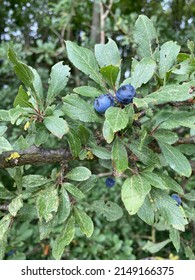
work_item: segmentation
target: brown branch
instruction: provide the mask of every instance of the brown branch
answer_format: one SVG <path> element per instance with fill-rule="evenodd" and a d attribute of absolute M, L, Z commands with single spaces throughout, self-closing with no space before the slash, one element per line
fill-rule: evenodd
<path fill-rule="evenodd" d="M 72 158 L 71 154 L 69 150 L 61 149 L 47 149 L 39 147 L 33 146 L 31 146 L 31 147 L 24 150 L 16 150 L 3 152 L 0 156 L 0 169 L 2 169 L 19 166 L 30 164 L 31 165 L 35 165 L 48 163 L 65 162 L 71 159 Z M 14 158 L 16 159 L 11 159 L 11 155 L 14 153 L 18 153 L 18 157 Z"/>

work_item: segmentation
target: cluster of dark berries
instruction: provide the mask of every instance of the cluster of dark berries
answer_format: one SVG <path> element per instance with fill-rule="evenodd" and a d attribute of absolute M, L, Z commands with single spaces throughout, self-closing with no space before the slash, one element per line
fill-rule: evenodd
<path fill-rule="evenodd" d="M 135 88 L 131 85 L 123 85 L 125 86 L 121 86 L 116 92 L 116 98 L 113 97 L 111 94 L 103 94 L 96 98 L 94 104 L 94 108 L 98 113 L 103 114 L 109 107 L 114 106 L 115 106 L 115 100 L 116 99 L 117 102 L 121 104 L 126 105 L 132 102 L 134 97 L 136 94 Z"/>

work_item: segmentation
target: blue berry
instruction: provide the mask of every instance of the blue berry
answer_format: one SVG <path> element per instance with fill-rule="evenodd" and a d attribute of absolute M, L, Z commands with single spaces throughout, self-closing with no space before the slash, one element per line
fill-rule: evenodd
<path fill-rule="evenodd" d="M 133 86 L 129 85 L 126 85 L 122 86 L 117 90 L 116 95 L 116 99 L 118 102 L 126 105 L 132 102 L 133 100 L 133 98 L 136 94 L 136 92 Z"/>
<path fill-rule="evenodd" d="M 99 113 L 101 114 L 105 113 L 105 112 L 109 107 L 114 106 L 114 97 L 110 94 L 103 94 L 101 95 L 95 99 L 94 105 L 94 109 Z"/>
<path fill-rule="evenodd" d="M 105 183 L 107 187 L 113 187 L 115 184 L 115 180 L 112 178 L 110 177 L 106 179 Z"/>
<path fill-rule="evenodd" d="M 178 206 L 182 204 L 182 201 L 180 197 L 176 194 L 172 194 L 171 197 L 178 203 L 176 205 Z"/>

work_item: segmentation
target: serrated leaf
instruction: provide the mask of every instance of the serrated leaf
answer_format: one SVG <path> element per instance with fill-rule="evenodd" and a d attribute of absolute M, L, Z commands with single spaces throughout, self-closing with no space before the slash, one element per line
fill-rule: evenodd
<path fill-rule="evenodd" d="M 102 67 L 112 65 L 119 65 L 121 59 L 119 50 L 116 44 L 110 37 L 108 43 L 104 44 L 96 44 L 95 47 L 95 56 L 101 68 Z"/>
<path fill-rule="evenodd" d="M 12 220 L 11 214 L 8 214 L 4 216 L 0 221 L 0 241 L 2 241 L 4 239 L 5 235 L 9 228 L 10 222 L 11 224 L 11 218 Z"/>
<path fill-rule="evenodd" d="M 159 74 L 161 78 L 164 78 L 166 73 L 170 70 L 176 60 L 177 56 L 178 55 L 180 50 L 180 46 L 178 46 L 176 42 L 170 41 L 169 41 L 165 43 L 161 46 L 160 52 L 159 69 Z"/>
<path fill-rule="evenodd" d="M 85 212 L 80 209 L 76 207 L 74 207 L 74 214 L 76 223 L 79 225 L 81 231 L 89 238 L 93 233 L 94 229 L 94 225 L 92 220 Z"/>
<path fill-rule="evenodd" d="M 31 95 L 33 98 L 33 106 L 36 107 L 37 107 L 37 105 L 43 108 L 43 102 L 44 100 L 42 83 L 39 75 L 36 70 L 29 66 L 19 61 L 14 51 L 14 50 L 9 47 L 8 52 L 8 57 L 14 66 L 14 70 L 19 79 L 21 80 L 29 91 Z M 38 105 L 37 103 L 38 101 Z"/>
<path fill-rule="evenodd" d="M 102 94 L 102 91 L 101 91 L 94 87 L 90 86 L 80 86 L 82 87 L 77 87 L 73 89 L 73 93 L 74 92 L 78 94 L 83 96 L 95 98 Z"/>
<path fill-rule="evenodd" d="M 54 100 L 56 96 L 60 94 L 66 86 L 68 79 L 70 75 L 70 67 L 66 65 L 63 64 L 63 61 L 60 61 L 53 66 L 51 70 L 49 82 L 49 87 L 47 95 L 46 102 L 47 106 L 51 104 Z"/>
<path fill-rule="evenodd" d="M 92 106 L 75 94 L 70 94 L 72 95 L 67 95 L 67 96 L 63 98 L 63 105 L 62 109 L 65 115 L 66 115 L 72 119 L 77 120 L 79 120 L 85 122 L 102 122 L 102 119 L 96 114 L 94 109 Z"/>
<path fill-rule="evenodd" d="M 167 189 L 166 185 L 162 179 L 158 175 L 153 172 L 149 172 L 145 171 L 141 173 L 142 178 L 143 178 L 148 181 L 149 184 L 154 187 L 161 189 Z"/>
<path fill-rule="evenodd" d="M 131 149 L 132 153 L 136 155 L 140 161 L 144 163 L 146 165 L 156 165 L 161 166 L 160 161 L 157 154 L 152 151 L 151 149 L 144 145 L 143 144 L 140 150 L 140 143 L 138 142 L 132 141 L 129 147 Z"/>
<path fill-rule="evenodd" d="M 167 188 L 172 190 L 180 194 L 183 194 L 183 190 L 181 186 L 173 179 L 169 176 L 161 172 L 156 172 L 156 173 L 163 181 Z"/>
<path fill-rule="evenodd" d="M 171 240 L 177 252 L 179 252 L 180 246 L 180 236 L 179 231 L 173 228 L 172 227 L 169 231 L 169 237 Z"/>
<path fill-rule="evenodd" d="M 43 124 L 37 129 L 35 136 L 35 140 L 34 141 L 36 142 L 34 142 L 36 146 L 39 146 L 47 142 L 49 136 L 49 132 Z"/>
<path fill-rule="evenodd" d="M 131 78 L 131 85 L 136 89 L 142 86 L 142 84 L 145 84 L 151 79 L 155 72 L 156 66 L 156 65 L 155 61 L 148 57 L 144 57 L 140 62 L 138 62 L 133 71 Z"/>
<path fill-rule="evenodd" d="M 117 78 L 120 70 L 119 67 L 111 65 L 109 65 L 107 66 L 101 67 L 100 69 L 100 73 L 101 73 L 103 78 L 108 85 L 112 88 L 115 88 Z"/>
<path fill-rule="evenodd" d="M 51 182 L 51 180 L 41 175 L 27 175 L 22 177 L 22 186 L 27 189 L 36 189 L 37 187 L 41 187 Z"/>
<path fill-rule="evenodd" d="M 91 209 L 95 211 L 98 215 L 101 215 L 106 218 L 106 220 L 110 222 L 115 221 L 119 219 L 123 216 L 123 212 L 121 207 L 117 204 L 111 201 L 97 200 L 98 201 L 94 201 L 90 206 Z"/>
<path fill-rule="evenodd" d="M 11 144 L 9 143 L 7 139 L 2 136 L 1 138 L 0 136 L 0 154 L 4 151 L 8 151 L 13 150 L 13 148 Z"/>
<path fill-rule="evenodd" d="M 18 104 L 21 107 L 28 107 L 33 108 L 33 106 L 29 101 L 30 96 L 27 93 L 23 88 L 24 87 L 20 86 L 18 92 L 18 93 L 14 101 L 14 104 L 13 104 L 15 108 Z"/>
<path fill-rule="evenodd" d="M 106 142 L 110 144 L 113 140 L 114 138 L 114 133 L 112 128 L 110 124 L 107 120 L 105 120 L 103 126 L 103 130 L 102 130 L 104 138 L 105 138 Z"/>
<path fill-rule="evenodd" d="M 182 208 L 177 206 L 174 200 L 168 195 L 166 191 L 161 190 L 157 189 L 152 189 L 151 194 L 151 196 L 154 202 L 154 204 L 157 209 L 161 215 L 169 225 L 170 225 L 175 229 L 182 231 L 185 231 L 185 225 L 189 224 L 188 223 L 184 212 Z"/>
<path fill-rule="evenodd" d="M 59 198 L 59 204 L 58 211 L 57 216 L 58 214 L 58 222 L 61 223 L 65 222 L 69 215 L 71 210 L 71 205 L 70 201 L 69 196 L 64 186 L 62 184 L 61 192 Z"/>
<path fill-rule="evenodd" d="M 162 141 L 158 141 L 160 147 L 162 151 L 162 153 L 165 158 L 166 162 L 168 163 L 170 167 L 182 176 L 190 177 L 192 171 L 191 166 L 189 162 L 185 156 L 176 148 L 166 143 L 160 142 Z"/>
<path fill-rule="evenodd" d="M 96 60 L 94 55 L 92 51 L 88 49 L 83 47 L 79 47 L 77 44 L 70 41 L 66 41 L 66 47 L 69 60 L 73 63 L 74 66 L 87 75 L 97 83 L 97 84 L 102 85 L 102 81 L 101 76 L 99 73 L 99 68 Z"/>
<path fill-rule="evenodd" d="M 9 205 L 9 211 L 11 215 L 15 217 L 18 211 L 23 207 L 23 203 L 21 195 L 17 196 L 17 197 L 13 199 Z"/>
<path fill-rule="evenodd" d="M 135 41 L 138 45 L 138 53 L 139 53 L 141 57 L 153 57 L 154 50 L 153 49 L 153 45 L 154 41 L 156 44 L 157 40 L 157 36 L 156 31 L 152 22 L 148 17 L 144 15 L 140 15 L 136 21 L 135 26 L 134 37 Z"/>
<path fill-rule="evenodd" d="M 79 189 L 84 193 L 86 193 L 90 191 L 96 184 L 98 180 L 98 177 L 96 175 L 92 175 L 87 181 L 82 181 L 84 182 L 79 183 Z"/>
<path fill-rule="evenodd" d="M 36 207 L 39 219 L 40 219 L 41 222 L 43 219 L 47 222 L 51 221 L 53 218 L 53 212 L 57 212 L 59 204 L 59 200 L 57 190 L 55 187 L 50 187 L 40 192 L 39 191 L 36 201 Z"/>
<path fill-rule="evenodd" d="M 76 181 L 82 181 L 86 180 L 91 177 L 91 172 L 88 168 L 84 167 L 75 167 L 75 168 L 68 172 L 65 177 L 68 179 Z"/>
<path fill-rule="evenodd" d="M 152 93 L 148 95 L 144 98 L 142 100 L 142 104 L 143 102 L 146 104 L 153 103 L 151 104 L 157 105 L 166 103 L 171 102 L 178 102 L 187 100 L 191 98 L 195 97 L 195 92 L 194 94 L 190 94 L 189 92 L 190 88 L 193 84 L 193 82 L 187 82 L 189 83 L 184 83 L 181 85 L 167 85 L 160 88 L 159 90 Z"/>
<path fill-rule="evenodd" d="M 83 199 L 85 196 L 85 194 L 78 188 L 72 184 L 70 183 L 64 183 L 63 185 L 63 189 L 64 188 L 73 196 L 77 199 Z"/>
<path fill-rule="evenodd" d="M 114 169 L 118 172 L 118 173 L 123 172 L 128 168 L 128 157 L 126 149 L 124 145 L 120 139 L 118 138 L 116 138 L 112 147 L 112 150 L 111 157 Z"/>
<path fill-rule="evenodd" d="M 146 223 L 150 225 L 153 225 L 154 223 L 154 217 L 153 202 L 151 202 L 148 196 L 146 196 L 143 204 L 139 209 L 137 213 L 137 214 L 139 217 L 141 219 Z"/>
<path fill-rule="evenodd" d="M 46 127 L 52 134 L 61 139 L 63 136 L 69 132 L 69 128 L 67 123 L 64 119 L 60 118 L 57 116 L 47 116 L 49 117 L 45 117 L 43 122 Z"/>
<path fill-rule="evenodd" d="M 167 130 L 160 129 L 156 131 L 155 132 L 153 135 L 153 137 L 162 142 L 169 143 L 167 144 L 172 144 L 176 142 L 178 139 L 178 137 L 177 133 Z"/>
<path fill-rule="evenodd" d="M 87 144 L 90 137 L 90 134 L 89 129 L 88 129 L 84 126 L 83 125 L 79 125 L 77 133 L 78 133 L 80 140 L 83 145 L 86 145 Z"/>
<path fill-rule="evenodd" d="M 107 148 L 97 146 L 95 145 L 91 145 L 92 148 L 91 149 L 92 153 L 99 158 L 108 160 L 111 159 L 111 152 L 106 149 Z"/>
<path fill-rule="evenodd" d="M 79 137 L 78 132 L 74 131 L 76 130 L 70 129 L 66 136 L 66 137 L 68 141 L 69 146 L 73 157 L 77 157 L 79 154 L 81 150 L 81 142 Z"/>
<path fill-rule="evenodd" d="M 6 132 L 7 128 L 6 126 L 0 126 L 0 137 Z"/>
<path fill-rule="evenodd" d="M 156 253 L 166 246 L 167 244 L 171 242 L 171 240 L 169 239 L 166 240 L 158 243 L 154 243 L 150 241 L 147 241 L 147 242 L 142 249 L 151 253 L 151 254 L 155 254 Z"/>
<path fill-rule="evenodd" d="M 55 259 L 58 260 L 60 259 L 63 253 L 65 246 L 69 245 L 72 240 L 73 240 L 75 233 L 75 221 L 74 216 L 72 216 L 67 220 L 66 224 L 64 228 L 54 242 L 52 250 L 52 254 Z"/>
<path fill-rule="evenodd" d="M 121 197 L 124 204 L 126 208 L 130 215 L 135 215 L 143 204 L 146 196 L 150 191 L 151 189 L 151 187 L 147 180 L 145 180 L 142 176 L 138 175 L 134 175 L 130 178 L 126 179 L 122 187 L 121 193 Z"/>
<path fill-rule="evenodd" d="M 111 107 L 106 110 L 105 115 L 106 120 L 109 124 L 114 132 L 120 131 L 120 130 L 125 128 L 127 125 L 129 120 L 127 112 L 123 109 L 115 107 Z"/>

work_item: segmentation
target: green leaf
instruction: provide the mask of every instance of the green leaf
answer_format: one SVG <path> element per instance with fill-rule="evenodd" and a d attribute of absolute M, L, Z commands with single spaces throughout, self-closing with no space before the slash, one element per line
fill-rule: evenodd
<path fill-rule="evenodd" d="M 158 243 L 154 243 L 150 241 L 147 241 L 147 242 L 142 249 L 151 253 L 151 254 L 155 254 L 156 253 L 166 246 L 167 244 L 171 242 L 171 240 L 169 239 L 166 240 Z"/>
<path fill-rule="evenodd" d="M 166 185 L 162 179 L 158 175 L 153 172 L 151 172 L 145 171 L 141 173 L 142 178 L 144 178 L 147 182 L 148 180 L 148 183 L 154 187 L 162 189 L 167 189 Z"/>
<path fill-rule="evenodd" d="M 69 60 L 73 63 L 74 66 L 87 75 L 97 83 L 97 84 L 102 85 L 102 79 L 100 74 L 99 73 L 99 68 L 96 60 L 94 55 L 92 51 L 88 49 L 83 47 L 79 47 L 78 45 L 70 41 L 66 41 L 66 47 Z"/>
<path fill-rule="evenodd" d="M 108 160 L 111 159 L 111 152 L 106 149 L 106 148 L 93 145 L 91 145 L 92 148 L 91 149 L 92 153 L 99 158 Z"/>
<path fill-rule="evenodd" d="M 178 139 L 178 137 L 177 133 L 167 130 L 160 129 L 156 131 L 155 132 L 153 135 L 153 137 L 162 142 L 169 143 L 167 144 L 172 144 L 176 142 Z"/>
<path fill-rule="evenodd" d="M 146 196 L 150 191 L 151 189 L 151 187 L 147 180 L 145 180 L 142 176 L 138 175 L 133 175 L 131 178 L 127 178 L 124 183 L 122 187 L 121 196 L 123 202 L 126 208 L 130 215 L 135 215 L 143 204 Z"/>
<path fill-rule="evenodd" d="M 180 50 L 180 46 L 177 45 L 177 43 L 172 41 L 169 41 L 165 43 L 161 46 L 160 52 L 159 69 L 159 74 L 161 78 L 164 78 L 166 74 L 171 68 L 176 60 L 177 56 L 178 55 Z"/>
<path fill-rule="evenodd" d="M 78 181 L 82 181 L 86 180 L 91 176 L 91 172 L 88 168 L 84 167 L 75 167 L 75 168 L 71 170 L 71 171 L 67 173 L 65 177 L 71 180 Z"/>
<path fill-rule="evenodd" d="M 59 200 L 57 190 L 55 187 L 50 187 L 43 190 L 38 193 L 38 194 L 36 202 L 36 207 L 39 219 L 40 219 L 41 222 L 43 219 L 47 222 L 51 221 L 53 218 L 53 212 L 57 212 L 59 204 Z"/>
<path fill-rule="evenodd" d="M 95 56 L 101 68 L 102 67 L 112 65 L 120 65 L 120 63 L 121 59 L 119 50 L 116 44 L 110 37 L 108 43 L 104 44 L 96 44 L 95 47 Z"/>
<path fill-rule="evenodd" d="M 171 240 L 177 252 L 179 252 L 180 246 L 180 236 L 179 231 L 173 228 L 172 227 L 169 231 L 169 237 Z"/>
<path fill-rule="evenodd" d="M 136 155 L 140 161 L 144 163 L 146 165 L 156 165 L 161 166 L 160 161 L 157 154 L 155 153 L 150 149 L 147 146 L 143 145 L 142 146 L 140 150 L 140 143 L 138 142 L 132 141 L 129 147 L 131 149 L 132 153 Z"/>
<path fill-rule="evenodd" d="M 58 222 L 61 223 L 65 222 L 67 219 L 70 213 L 71 209 L 71 205 L 70 201 L 69 196 L 64 186 L 62 186 L 59 198 L 59 202 L 58 213 L 57 212 L 58 218 Z"/>
<path fill-rule="evenodd" d="M 188 127 L 194 129 L 195 129 L 195 117 L 194 115 L 190 115 L 188 112 L 184 111 L 175 111 L 177 112 L 172 112 L 168 118 L 167 116 L 167 118 L 160 126 L 161 129 L 173 129 L 181 126 Z"/>
<path fill-rule="evenodd" d="M 18 211 L 23 207 L 23 203 L 21 195 L 17 196 L 17 197 L 13 199 L 9 205 L 9 211 L 11 215 L 15 217 Z"/>
<path fill-rule="evenodd" d="M 144 15 L 140 15 L 136 21 L 135 26 L 134 37 L 135 41 L 138 45 L 138 52 L 141 57 L 153 57 L 153 51 L 154 53 L 153 47 L 153 43 L 158 41 L 156 31 L 151 20 L 146 16 Z"/>
<path fill-rule="evenodd" d="M 191 248 L 189 247 L 191 246 L 184 246 L 184 249 L 186 257 L 190 260 L 195 260 L 195 255 Z"/>
<path fill-rule="evenodd" d="M 94 201 L 90 206 L 90 209 L 95 211 L 98 215 L 104 215 L 102 216 L 106 218 L 106 220 L 110 222 L 115 221 L 119 219 L 123 216 L 123 212 L 121 207 L 117 204 L 111 201 L 97 200 L 98 201 Z"/>
<path fill-rule="evenodd" d="M 155 61 L 148 57 L 144 57 L 140 62 L 136 64 L 135 68 L 133 71 L 131 78 L 131 85 L 136 89 L 142 86 L 142 84 L 145 84 L 151 79 L 155 72 L 156 66 L 156 65 Z"/>
<path fill-rule="evenodd" d="M 22 177 L 22 186 L 27 189 L 36 189 L 37 187 L 41 187 L 51 182 L 51 180 L 41 175 L 27 175 Z"/>
<path fill-rule="evenodd" d="M 82 181 L 84 182 L 79 183 L 79 189 L 84 193 L 86 193 L 90 191 L 96 184 L 98 180 L 98 177 L 96 175 L 92 175 L 87 181 Z"/>
<path fill-rule="evenodd" d="M 78 188 L 72 184 L 70 183 L 64 183 L 63 185 L 63 189 L 64 188 L 73 196 L 77 199 L 81 199 L 85 198 L 85 194 Z"/>
<path fill-rule="evenodd" d="M 102 92 L 96 88 L 95 87 L 87 86 L 82 86 L 80 87 L 74 88 L 73 91 L 78 94 L 82 96 L 90 97 L 95 98 L 102 94 L 104 92 Z"/>
<path fill-rule="evenodd" d="M 67 220 L 66 224 L 64 228 L 54 242 L 52 250 L 52 254 L 55 259 L 58 260 L 60 259 L 63 253 L 65 246 L 69 245 L 70 243 L 73 239 L 75 235 L 75 221 L 74 216 L 72 216 Z"/>
<path fill-rule="evenodd" d="M 63 105 L 62 109 L 65 115 L 66 115 L 72 119 L 77 120 L 79 120 L 85 122 L 102 122 L 101 118 L 96 114 L 94 109 L 92 106 L 75 94 L 70 94 L 72 95 L 67 95 L 67 96 L 63 98 Z"/>
<path fill-rule="evenodd" d="M 188 223 L 184 212 L 182 208 L 183 207 L 178 207 L 175 202 L 165 191 L 157 189 L 152 189 L 151 194 L 151 196 L 154 202 L 154 204 L 157 209 L 161 215 L 169 225 L 170 225 L 175 229 L 182 231 L 185 231 L 185 225 L 189 224 Z"/>
<path fill-rule="evenodd" d="M 90 137 L 90 134 L 89 129 L 88 129 L 84 126 L 83 125 L 79 125 L 77 132 L 79 137 L 82 144 L 85 145 L 87 144 Z"/>
<path fill-rule="evenodd" d="M 187 159 L 177 148 L 173 147 L 170 145 L 169 144 L 158 141 L 160 147 L 167 163 L 168 163 L 170 167 L 182 176 L 190 177 L 192 171 L 191 166 L 188 160 Z"/>
<path fill-rule="evenodd" d="M 115 88 L 117 78 L 120 71 L 119 67 L 111 65 L 107 65 L 109 66 L 105 66 L 100 69 L 100 73 L 101 73 L 103 78 L 108 85 L 112 88 Z"/>
<path fill-rule="evenodd" d="M 45 117 L 43 122 L 46 127 L 52 134 L 61 139 L 63 136 L 69 132 L 69 128 L 67 123 L 64 119 L 60 118 L 57 116 L 47 116 L 49 117 Z"/>
<path fill-rule="evenodd" d="M 137 213 L 137 214 L 139 217 L 141 219 L 146 223 L 150 225 L 153 225 L 154 223 L 154 215 L 153 204 L 150 200 L 148 196 L 146 196 L 143 204 L 139 209 Z"/>
<path fill-rule="evenodd" d="M 7 128 L 6 126 L 0 126 L 0 137 L 6 132 Z"/>
<path fill-rule="evenodd" d="M 75 130 L 71 129 L 70 129 L 66 136 L 66 137 L 68 141 L 69 146 L 73 157 L 77 157 L 79 154 L 81 150 L 81 142 L 78 134 L 78 130 L 77 133 Z"/>
<path fill-rule="evenodd" d="M 191 190 L 191 192 L 184 195 L 185 199 L 189 200 L 190 201 L 195 201 L 195 190 Z"/>
<path fill-rule="evenodd" d="M 180 194 L 183 194 L 183 190 L 181 186 L 173 179 L 169 176 L 161 172 L 156 172 L 157 175 L 162 179 L 164 183 L 167 188 L 172 190 Z"/>
<path fill-rule="evenodd" d="M 0 260 L 3 260 L 6 250 L 7 246 L 7 237 L 4 237 L 3 240 L 0 240 Z"/>
<path fill-rule="evenodd" d="M 161 87 L 159 90 L 148 95 L 144 98 L 141 100 L 147 104 L 152 103 L 153 105 L 157 105 L 166 103 L 171 102 L 178 102 L 187 100 L 194 97 L 195 96 L 195 92 L 194 94 L 190 94 L 189 91 L 191 85 L 192 87 L 193 82 L 187 82 L 189 83 L 184 83 L 181 85 L 169 85 Z"/>
<path fill-rule="evenodd" d="M 116 138 L 113 145 L 112 149 L 112 153 L 111 157 L 113 162 L 113 166 L 114 168 L 118 173 L 123 172 L 128 168 L 128 157 L 126 149 L 124 145 L 120 139 L 118 138 Z"/>
<path fill-rule="evenodd" d="M 103 130 L 103 135 L 106 141 L 106 142 L 110 144 L 113 140 L 114 138 L 114 134 L 113 130 L 111 126 L 107 120 L 105 120 L 103 125 L 103 129 L 102 132 Z"/>
<path fill-rule="evenodd" d="M 9 143 L 7 139 L 2 136 L 1 138 L 0 136 L 0 154 L 5 151 L 9 151 L 14 149 L 13 148 L 11 144 Z"/>
<path fill-rule="evenodd" d="M 123 109 L 116 107 L 111 107 L 107 109 L 105 113 L 105 117 L 107 121 L 111 127 L 114 133 L 115 132 L 120 131 L 120 130 L 125 128 L 127 125 L 129 120 L 127 112 Z"/>
<path fill-rule="evenodd" d="M 12 218 L 11 214 L 8 214 L 4 216 L 0 221 L 0 240 L 1 242 L 4 238 L 9 228 Z"/>
<path fill-rule="evenodd" d="M 29 101 L 30 96 L 27 93 L 23 88 L 23 86 L 20 86 L 18 92 L 18 93 L 14 101 L 14 104 L 13 104 L 15 108 L 18 104 L 21 107 L 28 107 L 33 108 L 33 106 Z"/>
<path fill-rule="evenodd" d="M 41 125 L 36 131 L 35 138 L 34 142 L 36 146 L 39 146 L 47 142 L 47 141 L 49 137 L 49 132 L 43 124 L 41 124 Z"/>
<path fill-rule="evenodd" d="M 44 97 L 43 94 L 43 89 L 40 77 L 36 70 L 29 66 L 19 61 L 14 51 L 9 46 L 8 53 L 8 57 L 14 66 L 14 70 L 19 79 L 21 80 L 29 91 L 29 92 L 33 98 L 34 99 L 33 106 L 37 107 L 37 105 L 43 108 Z"/>
<path fill-rule="evenodd" d="M 79 225 L 81 231 L 89 238 L 93 233 L 94 229 L 94 225 L 92 220 L 85 212 L 80 209 L 76 207 L 74 207 L 74 214 L 76 223 Z"/>
<path fill-rule="evenodd" d="M 3 185 L 0 181 L 0 198 L 4 200 L 12 199 L 14 195 L 13 196 L 12 192 L 8 191 Z"/>
<path fill-rule="evenodd" d="M 70 70 L 69 66 L 65 65 L 63 65 L 63 61 L 56 63 L 52 68 L 51 70 L 49 82 L 49 87 L 46 100 L 47 106 L 51 104 L 54 100 L 56 96 L 60 94 L 64 89 L 65 88 L 68 81 L 68 79 L 70 75 Z"/>

